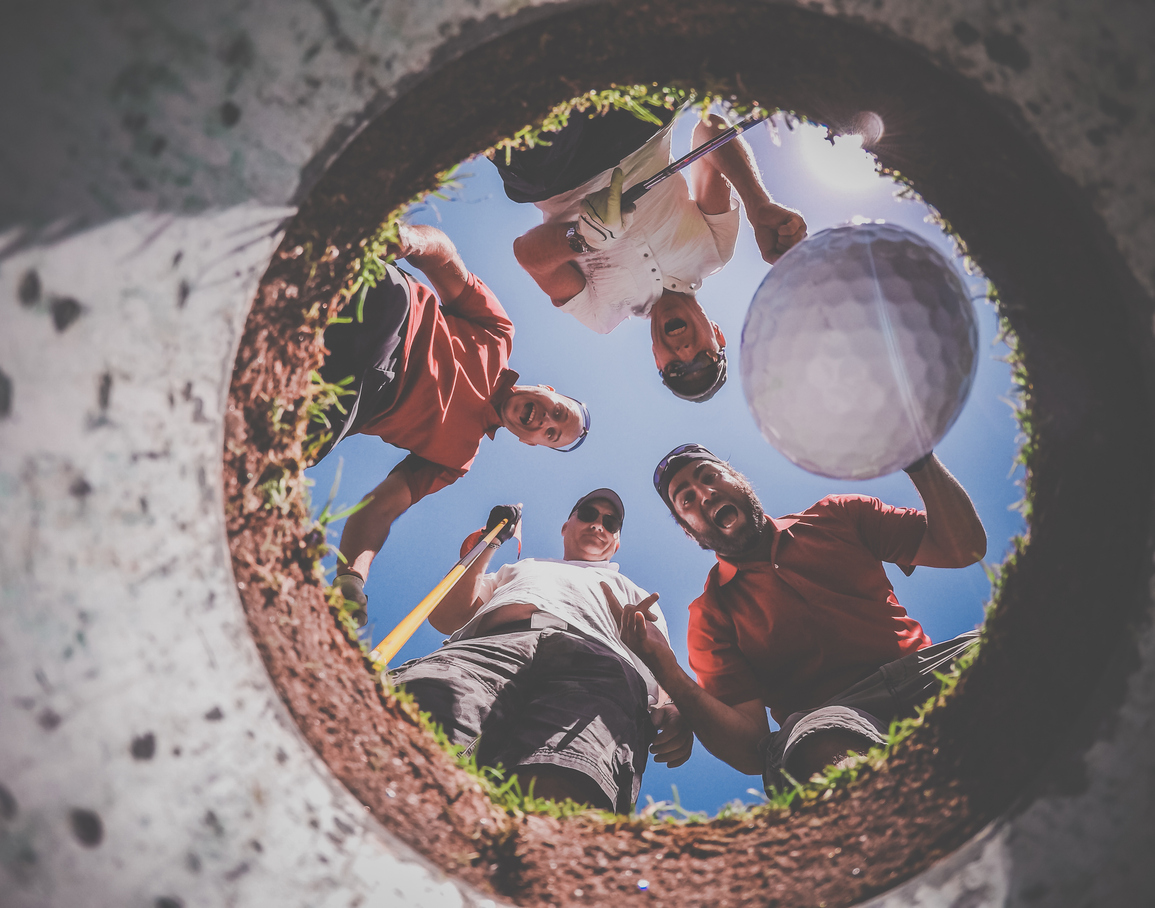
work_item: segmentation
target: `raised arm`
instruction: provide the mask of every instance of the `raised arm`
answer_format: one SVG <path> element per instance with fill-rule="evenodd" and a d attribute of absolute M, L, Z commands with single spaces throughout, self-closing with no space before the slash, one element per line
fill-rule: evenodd
<path fill-rule="evenodd" d="M 696 684 L 681 667 L 667 646 L 668 656 L 664 663 L 647 664 L 675 703 L 684 719 L 707 750 L 740 772 L 752 775 L 762 774 L 763 769 L 758 743 L 770 732 L 765 707 L 761 700 L 753 700 L 731 706 L 722 703 Z"/>
<path fill-rule="evenodd" d="M 425 275 L 443 304 L 451 303 L 464 291 L 469 277 L 469 272 L 454 245 L 440 229 L 424 225 L 400 225 L 398 232 L 400 240 L 398 245 L 388 247 L 387 252 L 394 254 L 397 258 L 404 258 Z"/>
<path fill-rule="evenodd" d="M 602 583 L 611 612 L 619 622 L 621 638 L 653 673 L 658 682 L 670 697 L 703 746 L 717 757 L 741 772 L 753 775 L 763 772 L 757 743 L 770 731 L 762 700 L 751 700 L 732 706 L 723 703 L 700 687 L 680 666 L 667 641 L 654 624 L 647 608 L 657 599 L 657 593 L 635 606 L 623 606 L 618 603 L 610 587 Z"/>
<path fill-rule="evenodd" d="M 579 245 L 575 250 L 566 236 L 566 231 L 575 225 L 571 223 L 546 222 L 536 227 L 514 241 L 513 250 L 517 260 L 557 307 L 563 305 L 580 292 L 586 285 L 585 277 L 576 265 L 576 260 L 582 252 Z"/>
<path fill-rule="evenodd" d="M 473 618 L 479 604 L 478 595 L 480 583 L 493 554 L 500 545 L 515 535 L 520 518 L 521 505 L 499 505 L 492 510 L 485 528 L 481 533 L 486 534 L 504 517 L 512 520 L 485 549 L 452 587 L 429 617 L 430 624 L 441 633 L 451 634 L 463 627 Z M 473 534 L 464 541 L 472 548 L 481 537 L 474 541 Z"/>
<path fill-rule="evenodd" d="M 461 577 L 445 596 L 437 607 L 429 616 L 429 623 L 441 633 L 450 634 L 463 627 L 473 616 L 476 610 L 477 595 L 478 587 L 496 548 L 488 545 L 483 552 Z"/>
<path fill-rule="evenodd" d="M 739 136 L 690 165 L 690 180 L 696 202 L 704 214 L 722 214 L 730 209 L 730 187 L 738 193 L 754 231 L 759 248 L 765 261 L 772 263 L 806 236 L 806 224 L 799 213 L 775 204 L 766 190 L 748 144 Z M 711 140 L 720 132 L 729 128 L 729 124 L 721 117 L 710 113 L 695 126 L 692 143 L 696 147 Z"/>
<path fill-rule="evenodd" d="M 364 498 L 366 505 L 348 517 L 343 530 L 339 548 L 344 560 L 338 567 L 338 575 L 349 573 L 357 575 L 363 580 L 367 579 L 370 565 L 388 537 L 393 522 L 412 505 L 412 496 L 407 478 L 405 464 L 397 465 L 383 482 Z"/>
<path fill-rule="evenodd" d="M 918 469 L 908 469 L 908 473 L 923 500 L 927 517 L 927 529 L 913 563 L 933 567 L 961 568 L 977 562 L 985 555 L 987 543 L 986 534 L 972 502 L 965 490 L 932 452 Z"/>

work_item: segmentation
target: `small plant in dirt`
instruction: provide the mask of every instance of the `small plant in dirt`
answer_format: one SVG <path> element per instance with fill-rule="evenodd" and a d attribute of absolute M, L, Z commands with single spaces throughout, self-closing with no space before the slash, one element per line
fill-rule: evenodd
<path fill-rule="evenodd" d="M 330 416 L 334 410 L 345 416 L 348 412 L 341 399 L 354 395 L 355 391 L 350 387 L 356 379 L 351 375 L 335 383 L 326 382 L 316 370 L 310 373 L 310 393 L 302 405 L 302 413 L 307 422 L 302 449 L 304 459 L 311 464 L 332 440 L 334 428 Z M 330 323 L 347 319 L 332 318 Z M 329 521 L 341 518 L 330 516 Z"/>

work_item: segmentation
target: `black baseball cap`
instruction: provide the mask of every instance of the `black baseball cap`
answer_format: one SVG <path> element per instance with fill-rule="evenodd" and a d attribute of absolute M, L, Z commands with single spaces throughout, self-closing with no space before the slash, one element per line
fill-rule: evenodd
<path fill-rule="evenodd" d="M 570 515 L 577 511 L 582 505 L 588 502 L 599 499 L 608 501 L 615 510 L 620 520 L 624 523 L 625 513 L 625 509 L 621 499 L 614 491 L 608 488 L 599 488 L 579 498 L 571 510 Z"/>
<path fill-rule="evenodd" d="M 724 347 L 717 352 L 716 360 L 708 355 L 709 351 L 701 351 L 698 356 L 676 374 L 667 374 L 667 371 L 659 370 L 663 384 L 678 398 L 695 402 L 705 402 L 711 399 L 725 383 L 727 378 L 727 361 Z"/>
<path fill-rule="evenodd" d="M 654 472 L 653 481 L 656 490 L 671 511 L 675 511 L 668 495 L 668 491 L 670 482 L 679 469 L 689 463 L 700 460 L 705 460 L 723 464 L 727 463 L 701 445 L 690 443 L 677 446 L 668 453 L 658 464 Z"/>

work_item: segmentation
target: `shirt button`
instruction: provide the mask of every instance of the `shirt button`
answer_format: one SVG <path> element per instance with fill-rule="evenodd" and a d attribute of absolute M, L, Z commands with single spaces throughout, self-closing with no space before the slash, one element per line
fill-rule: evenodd
<path fill-rule="evenodd" d="M 644 253 L 643 255 L 648 258 L 649 257 L 649 253 Z"/>
<path fill-rule="evenodd" d="M 774 562 L 773 566 L 775 569 L 779 569 L 779 564 L 775 563 Z"/>

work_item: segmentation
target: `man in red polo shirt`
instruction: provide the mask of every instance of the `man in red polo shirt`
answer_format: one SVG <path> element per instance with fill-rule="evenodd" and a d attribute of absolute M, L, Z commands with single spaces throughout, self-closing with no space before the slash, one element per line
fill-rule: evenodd
<path fill-rule="evenodd" d="M 467 269 L 450 239 L 434 227 L 403 225 L 399 231 L 400 244 L 388 251 L 423 271 L 433 290 L 392 265 L 366 296 L 361 319 L 331 324 L 324 335 L 328 354 L 320 372 L 324 381 L 336 383 L 352 376 L 353 402 L 329 410 L 334 436 L 323 455 L 349 433 L 369 434 L 410 452 L 367 497 L 363 507 L 346 520 L 339 548 L 343 556 L 335 583 L 347 599 L 358 604 L 362 624 L 367 600 L 363 588 L 371 562 L 384 543 L 395 520 L 418 500 L 454 482 L 470 469 L 484 435 L 492 438 L 503 425 L 525 443 L 571 452 L 583 442 L 591 422 L 585 405 L 544 385 L 518 385 L 518 374 L 507 368 L 515 328 L 491 290 Z"/>
<path fill-rule="evenodd" d="M 645 619 L 646 602 L 623 609 L 623 638 L 649 666 L 707 749 L 742 772 L 761 773 L 768 788 L 782 784 L 782 770 L 802 781 L 827 766 L 884 741 L 891 719 L 908 715 L 938 688 L 934 672 L 944 670 L 976 640 L 976 631 L 935 646 L 897 600 L 882 563 L 889 560 L 909 574 L 915 566 L 964 567 L 984 557 L 987 537 L 968 494 L 931 453 L 906 469 L 925 503 L 925 510 L 893 507 L 861 495 L 830 495 L 800 513 L 777 519 L 766 516 L 749 480 L 700 445 L 682 445 L 663 458 L 653 476 L 656 489 L 687 534 L 718 556 L 702 595 L 689 606 L 688 654 L 699 683 L 692 681 Z M 782 728 L 770 734 L 766 708 Z"/>

